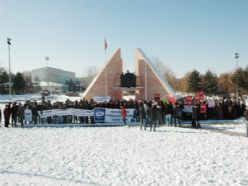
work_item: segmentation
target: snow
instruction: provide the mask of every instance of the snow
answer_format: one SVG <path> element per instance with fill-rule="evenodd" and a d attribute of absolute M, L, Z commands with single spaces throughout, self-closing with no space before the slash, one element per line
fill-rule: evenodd
<path fill-rule="evenodd" d="M 238 124 L 224 124 L 212 125 L 208 125 L 206 126 L 205 124 L 204 128 L 213 129 L 217 129 L 219 130 L 232 132 L 245 134 L 246 132 L 246 123 L 242 123 Z"/>
<path fill-rule="evenodd" d="M 56 86 L 58 87 L 67 86 L 65 85 L 53 82 L 40 81 L 39 84 L 41 86 Z"/>
<path fill-rule="evenodd" d="M 215 185 L 222 186 L 248 185 L 248 141 L 246 137 L 231 136 L 206 130 L 171 127 L 159 127 L 156 132 L 146 131 L 142 131 L 137 127 L 125 127 L 59 128 L 0 128 L 0 185 L 101 185 L 129 185 L 168 185 L 172 186 L 183 185 Z"/>
<path fill-rule="evenodd" d="M 71 185 L 120 186 L 130 185 L 135 186 L 142 185 L 147 186 L 166 185 L 175 186 L 179 185 L 190 186 L 212 185 L 223 186 L 244 186 L 248 185 L 248 138 L 237 135 L 233 136 L 221 133 L 217 133 L 210 129 L 217 129 L 220 131 L 227 131 L 245 134 L 246 130 L 244 118 L 230 123 L 224 121 L 220 124 L 212 123 L 202 123 L 203 129 L 196 129 L 172 127 L 158 127 L 156 132 L 146 131 L 140 131 L 138 126 L 130 127 L 125 126 L 119 127 L 86 127 L 67 125 L 60 126 L 55 124 L 43 127 L 21 128 L 8 128 L 0 127 L 0 185 L 12 186 L 27 185 Z M 79 100 L 81 97 L 70 97 L 62 95 L 51 96 L 46 98 L 52 101 Z M 23 101 L 31 99 L 41 100 L 41 95 L 21 95 L 13 97 L 14 99 Z M 8 96 L 0 96 L 0 107 L 4 108 L 4 101 L 8 102 Z"/>
<path fill-rule="evenodd" d="M 29 100 L 33 101 L 35 100 L 39 102 L 43 99 L 42 98 L 41 94 L 24 94 L 22 95 L 12 95 L 11 97 L 11 101 L 20 103 L 18 102 L 24 103 L 24 102 Z M 51 95 L 49 96 L 45 96 L 45 100 L 51 100 L 49 101 L 53 102 L 57 101 L 64 102 L 68 99 L 71 101 L 74 101 L 82 99 L 82 97 L 80 96 L 74 96 L 72 97 L 64 95 Z M 0 98 L 0 105 L 3 105 L 9 102 L 9 95 L 1 95 Z"/>

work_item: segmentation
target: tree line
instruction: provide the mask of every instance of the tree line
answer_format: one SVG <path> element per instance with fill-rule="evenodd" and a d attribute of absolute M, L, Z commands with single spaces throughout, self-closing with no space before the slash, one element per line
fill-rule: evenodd
<path fill-rule="evenodd" d="M 30 93 L 37 92 L 41 89 L 38 87 L 37 89 L 37 87 L 33 82 L 32 84 L 31 75 L 29 72 L 25 72 L 23 73 L 17 72 L 16 74 L 12 74 L 11 72 L 11 84 L 12 92 L 16 94 L 21 93 Z M 9 74 L 4 68 L 0 67 L 0 94 L 7 94 L 9 91 Z"/>
<path fill-rule="evenodd" d="M 195 93 L 199 91 L 204 91 L 205 94 L 210 96 L 213 95 L 219 95 L 227 97 L 232 93 L 238 91 L 239 95 L 243 95 L 248 94 L 248 66 L 245 68 L 239 68 L 231 72 L 223 73 L 218 75 L 210 70 L 206 71 L 206 73 L 202 74 L 194 68 L 191 72 L 187 72 L 181 79 L 176 77 L 174 72 L 157 57 L 152 57 L 152 61 L 157 68 L 164 77 L 172 87 L 175 91 L 191 93 Z"/>
<path fill-rule="evenodd" d="M 213 95 L 219 95 L 228 96 L 231 94 L 229 93 L 234 93 L 238 91 L 240 95 L 248 94 L 248 67 L 244 68 L 240 68 L 230 73 L 223 73 L 218 76 L 218 75 L 209 70 L 204 74 L 202 74 L 198 71 L 194 69 L 190 72 L 186 73 L 184 77 L 177 79 L 173 76 L 169 78 L 167 78 L 171 86 L 177 91 L 194 93 L 202 90 L 206 93 L 205 94 L 210 96 Z"/>
<path fill-rule="evenodd" d="M 229 96 L 231 93 L 235 93 L 237 89 L 240 95 L 248 94 L 248 66 L 245 68 L 239 68 L 232 72 L 228 73 L 223 73 L 218 75 L 209 70 L 205 74 L 201 74 L 200 72 L 195 69 L 190 72 L 186 73 L 182 78 L 177 78 L 173 72 L 169 67 L 164 65 L 157 57 L 153 61 L 156 66 L 160 69 L 165 78 L 174 90 L 182 92 L 194 93 L 203 90 L 206 95 L 216 95 Z M 24 72 L 22 73 L 18 72 L 15 74 L 11 74 L 11 85 L 13 93 L 30 93 L 39 92 L 41 87 L 36 83 L 32 82 L 31 78 L 31 74 L 28 72 Z M 76 81 L 70 80 L 65 83 L 68 87 L 68 91 L 75 92 L 85 90 L 85 89 L 93 78 L 95 74 L 88 75 L 84 80 Z M 2 67 L 0 67 L 0 94 L 7 94 L 9 90 L 9 75 L 7 71 Z M 86 82 L 87 77 L 89 79 Z"/>
<path fill-rule="evenodd" d="M 41 86 L 40 88 L 39 81 L 40 81 L 36 76 L 35 81 L 32 81 L 30 72 L 26 72 L 22 73 L 21 72 L 17 72 L 16 74 L 11 73 L 11 84 L 12 92 L 13 94 L 28 93 L 36 93 L 41 91 Z M 8 94 L 9 92 L 9 73 L 2 67 L 0 67 L 0 94 Z M 71 92 L 79 92 L 86 89 L 84 88 L 86 87 L 81 86 L 79 81 L 70 79 L 64 83 L 68 86 L 68 91 Z"/>

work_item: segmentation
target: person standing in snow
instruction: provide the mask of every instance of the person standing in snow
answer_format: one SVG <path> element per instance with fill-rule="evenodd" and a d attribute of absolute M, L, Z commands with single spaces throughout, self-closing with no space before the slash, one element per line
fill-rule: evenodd
<path fill-rule="evenodd" d="M 15 101 L 10 109 L 12 118 L 11 123 L 12 127 L 17 127 L 17 122 L 18 110 L 18 106 L 16 102 Z"/>
<path fill-rule="evenodd" d="M 200 128 L 201 126 L 199 121 L 200 113 L 200 106 L 199 104 L 194 102 L 192 109 L 192 128 Z"/>
<path fill-rule="evenodd" d="M 124 124 L 125 126 L 126 124 L 126 118 L 127 114 L 126 109 L 124 103 L 121 103 L 120 110 L 121 108 L 121 114 Z"/>
<path fill-rule="evenodd" d="M 248 138 L 248 108 L 246 108 L 245 112 L 244 110 L 244 114 L 246 121 L 246 135 Z"/>
<path fill-rule="evenodd" d="M 157 102 L 153 102 L 150 113 L 151 115 L 150 127 L 150 131 L 152 131 L 152 128 L 154 132 L 156 130 L 156 128 L 158 121 L 158 113 L 159 111 L 157 107 Z"/>
<path fill-rule="evenodd" d="M 19 104 L 18 108 L 19 106 L 18 112 L 18 116 L 20 124 L 21 122 L 21 127 L 23 127 L 24 121 L 24 112 L 25 108 L 20 102 Z"/>
<path fill-rule="evenodd" d="M 1 123 L 2 115 L 1 108 L 0 110 L 0 126 L 1 128 Z"/>
<path fill-rule="evenodd" d="M 149 121 L 149 111 L 150 109 L 148 104 L 147 101 L 144 101 L 143 108 L 144 106 L 145 116 L 145 125 L 144 123 L 145 127 L 148 125 Z M 146 131 L 146 128 L 145 129 Z"/>
<path fill-rule="evenodd" d="M 5 126 L 6 127 L 8 127 L 10 122 L 11 111 L 10 108 L 10 104 L 8 105 L 6 105 L 4 111 Z"/>
<path fill-rule="evenodd" d="M 140 125 L 140 130 L 142 130 L 143 125 L 145 130 L 146 130 L 146 123 L 145 118 L 146 120 L 146 115 L 144 105 L 142 101 L 139 101 L 139 105 L 138 108 L 139 112 L 137 113 L 139 113 Z"/>

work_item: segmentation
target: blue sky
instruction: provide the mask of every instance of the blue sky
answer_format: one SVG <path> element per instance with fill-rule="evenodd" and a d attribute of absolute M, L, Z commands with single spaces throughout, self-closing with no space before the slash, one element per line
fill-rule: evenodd
<path fill-rule="evenodd" d="M 177 77 L 182 77 L 186 72 L 196 69 L 203 73 L 210 70 L 218 74 L 225 72 L 231 72 L 236 66 L 234 53 L 240 53 L 239 66 L 244 67 L 248 66 L 248 0 L 243 0 L 0 0 L 0 66 L 8 67 L 8 53 L 6 41 L 7 36 L 12 38 L 11 55 L 11 64 L 13 72 L 29 70 L 46 66 L 45 55 L 50 57 L 49 66 L 76 72 L 77 76 L 82 76 L 86 71 L 88 66 L 96 66 L 100 68 L 104 63 L 104 38 L 108 41 L 107 58 L 111 56 L 116 48 L 121 48 L 125 70 L 134 71 L 134 48 L 141 48 L 150 57 L 157 57 L 174 71 Z"/>

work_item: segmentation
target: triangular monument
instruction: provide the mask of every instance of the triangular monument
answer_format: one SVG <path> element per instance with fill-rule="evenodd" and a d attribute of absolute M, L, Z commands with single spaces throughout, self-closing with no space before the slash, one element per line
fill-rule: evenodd
<path fill-rule="evenodd" d="M 121 99 L 122 95 L 121 91 L 116 90 L 116 91 L 112 88 L 120 86 L 120 80 L 119 82 L 120 74 L 121 74 L 123 70 L 123 66 L 121 56 L 121 50 L 117 49 L 112 56 L 105 64 L 95 77 L 87 88 L 84 94 L 84 98 L 89 100 L 90 99 L 94 98 L 96 96 L 109 96 L 112 98 Z"/>
<path fill-rule="evenodd" d="M 123 71 L 123 64 L 121 56 L 121 49 L 117 49 L 109 60 L 105 64 L 95 77 L 87 88 L 84 94 L 84 98 L 89 100 L 97 96 L 109 96 L 113 99 L 122 99 L 123 91 L 129 92 L 130 91 L 135 92 L 136 99 L 142 100 L 149 99 L 153 100 L 155 96 L 163 97 L 174 96 L 175 92 L 153 64 L 146 56 L 141 49 L 136 49 L 135 54 L 135 63 L 136 87 L 121 87 L 121 81 L 120 77 Z"/>

